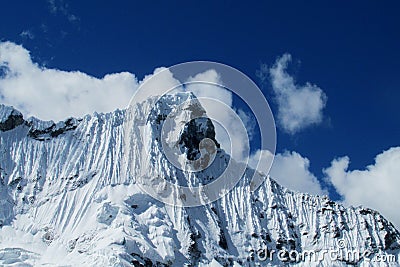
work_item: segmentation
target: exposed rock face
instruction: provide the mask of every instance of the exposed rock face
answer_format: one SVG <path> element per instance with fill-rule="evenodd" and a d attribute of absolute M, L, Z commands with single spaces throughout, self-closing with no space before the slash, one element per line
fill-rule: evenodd
<path fill-rule="evenodd" d="M 29 128 L 28 136 L 40 141 L 51 138 L 51 137 L 55 137 L 68 131 L 73 130 L 77 127 L 77 123 L 81 121 L 73 118 L 68 119 L 63 122 L 55 123 L 52 121 L 41 121 L 35 118 L 29 118 L 26 122 L 24 119 L 22 113 L 18 111 L 11 107 L 0 105 L 0 131 L 4 131 L 3 132 L 11 130 L 23 124 Z"/>
<path fill-rule="evenodd" d="M 56 137 L 68 131 L 76 129 L 79 120 L 77 120 L 73 118 L 70 118 L 66 120 L 67 121 L 57 123 L 57 124 L 51 121 L 44 123 L 45 124 L 38 123 L 38 121 L 34 119 L 32 119 L 26 122 L 26 125 L 30 127 L 28 134 L 28 136 L 37 140 L 42 141 L 54 137 Z"/>
<path fill-rule="evenodd" d="M 184 131 L 183 131 L 179 140 L 179 143 L 186 151 L 187 158 L 190 160 L 195 160 L 199 158 L 200 150 L 199 151 L 200 143 L 203 139 L 207 138 L 214 142 L 219 149 L 220 147 L 219 143 L 215 139 L 215 130 L 213 124 L 209 118 L 199 118 L 189 121 L 184 127 Z"/>
<path fill-rule="evenodd" d="M 268 177 L 255 192 L 251 192 L 250 183 L 254 170 L 247 168 L 241 180 L 230 192 L 211 204 L 192 208 L 179 208 L 159 202 L 141 191 L 137 183 L 139 179 L 163 178 L 171 182 L 193 186 L 211 181 L 223 171 L 230 158 L 218 145 L 214 162 L 205 170 L 198 172 L 186 172 L 173 167 L 164 155 L 161 142 L 161 131 L 169 113 L 178 107 L 182 112 L 176 115 L 177 122 L 169 136 L 169 143 L 178 145 L 189 159 L 197 159 L 202 138 L 208 138 L 218 144 L 215 139 L 214 127 L 209 119 L 198 117 L 207 115 L 196 102 L 194 95 L 181 93 L 164 97 L 156 103 L 151 99 L 125 110 L 85 117 L 81 120 L 71 119 L 61 123 L 43 122 L 33 118 L 25 121 L 8 107 L 0 106 L 2 129 L 0 133 L 0 265 L 21 262 L 32 265 L 115 266 L 194 266 L 211 263 L 226 266 L 236 265 L 251 266 L 258 264 L 262 266 L 290 264 L 294 266 L 386 266 L 382 263 L 369 262 L 362 258 L 344 258 L 333 261 L 326 257 L 320 262 L 311 262 L 289 257 L 289 252 L 301 253 L 308 250 L 340 249 L 341 242 L 348 248 L 362 253 L 368 250 L 374 255 L 395 255 L 395 262 L 389 266 L 399 265 L 400 233 L 378 212 L 362 207 L 345 207 L 324 197 L 310 195 L 287 190 Z M 190 105 L 183 104 L 189 99 L 195 100 Z M 283 251 L 281 259 L 277 257 L 277 251 Z M 260 260 L 260 256 L 266 256 L 265 261 Z M 148 110 L 151 116 L 145 117 Z"/>
<path fill-rule="evenodd" d="M 0 105 L 0 131 L 7 131 L 11 130 L 24 123 L 23 117 L 21 113 L 11 107 L 3 106 L 5 105 Z"/>

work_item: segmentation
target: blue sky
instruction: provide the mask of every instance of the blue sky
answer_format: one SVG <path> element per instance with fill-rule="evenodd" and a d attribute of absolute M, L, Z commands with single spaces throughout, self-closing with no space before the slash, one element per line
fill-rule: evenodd
<path fill-rule="evenodd" d="M 320 184 L 328 189 L 331 198 L 345 200 L 350 204 L 365 204 L 381 210 L 393 220 L 397 220 L 395 211 L 385 210 L 384 204 L 370 202 L 361 197 L 351 200 L 350 193 L 345 190 L 342 178 L 336 177 L 336 186 L 332 186 L 323 171 L 330 167 L 333 160 L 345 156 L 350 159 L 349 170 L 358 170 L 366 175 L 360 177 L 346 170 L 347 179 L 359 179 L 363 184 L 374 170 L 367 165 L 376 167 L 376 182 L 382 176 L 386 187 L 395 188 L 400 185 L 400 174 L 389 171 L 374 161 L 376 156 L 400 145 L 400 114 L 398 109 L 400 100 L 399 77 L 400 66 L 399 3 L 395 1 L 309 1 L 307 5 L 296 1 L 260 1 L 256 2 L 210 1 L 139 1 L 63 1 L 18 1 L 3 2 L 0 20 L 0 41 L 21 44 L 30 54 L 33 61 L 46 68 L 67 71 L 78 71 L 99 78 L 107 74 L 125 72 L 133 73 L 139 81 L 153 72 L 155 68 L 195 60 L 210 60 L 230 65 L 245 73 L 259 85 L 268 99 L 275 115 L 279 109 L 270 75 L 263 83 L 256 74 L 262 64 L 266 64 L 268 71 L 286 52 L 292 56 L 286 71 L 292 77 L 298 89 L 308 82 L 320 88 L 326 96 L 326 105 L 322 110 L 322 120 L 291 134 L 278 126 L 277 152 L 293 160 L 299 154 L 298 164 L 311 163 L 303 169 L 319 179 Z M 392 150 L 388 162 L 398 163 L 397 151 Z M 385 178 L 388 171 L 391 178 Z M 388 203 L 394 199 L 387 198 Z"/>

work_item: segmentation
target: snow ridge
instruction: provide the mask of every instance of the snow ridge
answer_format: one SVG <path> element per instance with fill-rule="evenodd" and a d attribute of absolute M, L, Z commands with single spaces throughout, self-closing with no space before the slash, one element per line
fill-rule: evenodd
<path fill-rule="evenodd" d="M 343 249 L 342 244 L 361 253 L 368 250 L 374 255 L 395 255 L 395 265 L 399 265 L 400 233 L 378 212 L 362 207 L 344 207 L 326 198 L 291 191 L 282 187 L 269 177 L 264 177 L 265 181 L 255 192 L 251 192 L 251 180 L 254 170 L 247 168 L 242 178 L 232 191 L 211 204 L 192 208 L 184 208 L 168 205 L 154 199 L 139 189 L 138 182 L 148 182 L 160 187 L 160 178 L 178 185 L 195 186 L 213 181 L 226 167 L 229 157 L 218 145 L 212 123 L 205 118 L 196 119 L 189 124 L 176 125 L 176 130 L 169 138 L 170 142 L 175 142 L 188 158 L 195 159 L 199 156 L 198 141 L 205 137 L 215 140 L 217 147 L 215 159 L 207 169 L 199 172 L 190 172 L 174 168 L 164 155 L 161 140 L 161 129 L 167 115 L 178 108 L 183 122 L 195 112 L 207 115 L 192 93 L 178 93 L 164 96 L 157 102 L 153 99 L 110 113 L 88 115 L 81 119 L 70 118 L 63 122 L 44 122 L 34 118 L 24 120 L 21 113 L 10 107 L 0 105 L 0 265 L 14 264 L 62 266 L 193 266 L 209 264 L 228 266 L 267 266 L 289 264 L 295 266 L 389 266 L 389 263 L 369 262 L 364 259 L 341 259 L 334 261 L 325 257 L 320 263 L 290 259 L 282 260 L 270 255 L 272 250 L 301 252 L 308 250 Z M 257 254 L 266 248 L 270 256 L 263 262 Z M 151 111 L 148 119 L 143 115 Z"/>

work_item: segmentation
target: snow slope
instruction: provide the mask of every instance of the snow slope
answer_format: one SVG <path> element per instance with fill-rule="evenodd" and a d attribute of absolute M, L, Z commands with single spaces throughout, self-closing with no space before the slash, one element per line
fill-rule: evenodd
<path fill-rule="evenodd" d="M 156 200 L 142 191 L 137 182 L 150 182 L 157 188 L 160 177 L 174 184 L 193 186 L 209 183 L 222 172 L 230 158 L 223 150 L 217 148 L 215 159 L 208 168 L 199 172 L 183 171 L 172 166 L 163 153 L 159 135 L 166 116 L 179 105 L 183 111 L 182 116 L 190 117 L 193 111 L 199 112 L 199 105 L 192 93 L 179 93 L 165 96 L 155 104 L 153 98 L 126 109 L 104 114 L 88 115 L 81 119 L 72 118 L 58 123 L 41 121 L 35 118 L 23 119 L 20 112 L 0 104 L 0 265 L 15 266 L 184 266 L 251 266 L 255 265 L 336 266 L 358 265 L 363 266 L 399 266 L 400 234 L 390 223 L 377 212 L 363 207 L 344 207 L 324 197 L 293 192 L 282 187 L 269 177 L 260 177 L 266 180 L 254 193 L 251 189 L 251 180 L 254 170 L 247 168 L 242 178 L 231 192 L 211 204 L 188 208 L 168 205 Z M 321 261 L 309 262 L 299 259 L 271 257 L 271 251 L 285 251 L 301 253 L 308 250 L 322 251 L 336 249 L 351 249 L 360 253 L 371 252 L 371 257 L 378 255 L 395 256 L 393 263 L 343 258 L 337 260 L 326 257 Z M 170 140 L 178 142 L 188 157 L 197 158 L 199 139 L 207 137 L 216 141 L 213 125 L 203 119 L 195 119 L 193 127 L 178 125 Z M 264 249 L 269 249 L 266 261 L 262 258 Z M 195 100 L 185 106 L 186 100 Z M 144 116 L 150 110 L 150 117 Z"/>

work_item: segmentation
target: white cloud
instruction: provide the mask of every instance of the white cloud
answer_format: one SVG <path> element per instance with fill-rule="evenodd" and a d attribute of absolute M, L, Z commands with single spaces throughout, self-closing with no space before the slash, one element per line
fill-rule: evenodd
<path fill-rule="evenodd" d="M 246 144 L 244 141 L 243 132 L 241 129 L 246 128 L 241 126 L 238 122 L 241 118 L 237 112 L 235 112 L 232 106 L 232 93 L 223 87 L 223 83 L 219 74 L 215 70 L 211 69 L 189 78 L 187 82 L 205 81 L 208 83 L 194 83 L 186 85 L 185 90 L 193 92 L 198 97 L 200 102 L 206 111 L 208 117 L 218 119 L 219 123 L 214 122 L 216 137 L 222 148 L 236 160 L 243 160 L 246 156 L 247 149 Z M 208 101 L 211 99 L 221 102 L 221 104 L 215 101 Z M 229 136 L 227 130 L 231 131 Z M 228 112 L 228 108 L 231 112 Z"/>
<path fill-rule="evenodd" d="M 186 90 L 194 93 L 198 97 L 209 97 L 220 101 L 228 105 L 228 106 L 232 106 L 232 93 L 229 91 L 218 85 L 223 85 L 220 75 L 214 70 L 212 69 L 198 74 L 193 77 L 190 77 L 187 82 L 191 82 L 200 80 L 209 82 L 208 84 L 202 83 L 196 83 L 186 85 Z M 207 108 L 211 111 L 214 107 L 210 104 Z M 204 104 L 207 105 L 207 103 Z"/>
<path fill-rule="evenodd" d="M 31 40 L 35 38 L 35 36 L 32 31 L 28 30 L 26 30 L 22 31 L 19 35 L 23 38 L 27 39 L 31 39 Z"/>
<path fill-rule="evenodd" d="M 347 156 L 333 160 L 330 167 L 324 170 L 328 180 L 334 185 L 336 189 L 344 198 L 343 202 L 348 205 L 352 205 L 356 206 L 361 205 L 375 209 L 379 211 L 396 225 L 400 228 L 400 213 L 397 205 L 395 204 L 399 197 L 400 179 L 400 147 L 393 147 L 376 156 L 374 164 L 368 166 L 363 170 L 348 170 L 350 160 Z"/>
<path fill-rule="evenodd" d="M 0 77 L 0 97 L 3 103 L 13 105 L 27 116 L 34 115 L 45 120 L 62 120 L 71 116 L 78 117 L 95 112 L 108 112 L 120 108 L 125 108 L 128 104 L 130 98 L 138 86 L 138 82 L 136 78 L 133 74 L 126 72 L 105 75 L 103 78 L 99 79 L 78 71 L 72 71 L 70 72 L 45 68 L 33 63 L 28 50 L 19 45 L 9 42 L 2 42 L 0 46 Z"/>
<path fill-rule="evenodd" d="M 327 195 L 328 192 L 322 188 L 316 176 L 310 172 L 309 168 L 310 166 L 310 162 L 307 158 L 303 157 L 298 153 L 293 151 L 291 152 L 288 151 L 276 154 L 270 171 L 269 170 L 269 175 L 280 184 L 285 187 L 300 192 L 321 195 Z M 271 154 L 267 152 L 262 154 L 258 170 L 264 173 L 268 173 L 268 170 L 264 169 L 269 164 L 263 164 L 263 162 L 269 162 L 270 160 Z M 257 161 L 260 157 L 261 151 L 259 150 L 254 154 L 252 155 L 249 161 L 249 165 L 254 168 L 256 168 Z"/>
<path fill-rule="evenodd" d="M 139 82 L 140 90 L 136 91 L 134 97 L 131 101 L 133 100 L 137 103 L 144 102 L 147 98 L 155 96 L 160 96 L 167 93 L 173 92 L 182 91 L 182 88 L 179 81 L 173 77 L 173 73 L 171 73 L 169 69 L 164 67 L 160 67 L 155 69 L 153 73 L 145 76 L 143 80 Z"/>
<path fill-rule="evenodd" d="M 305 85 L 297 85 L 293 77 L 288 74 L 286 70 L 289 62 L 291 61 L 291 54 L 284 54 L 282 57 L 278 58 L 274 65 L 269 70 L 272 86 L 278 106 L 278 122 L 283 129 L 289 133 L 293 134 L 313 124 L 317 124 L 321 122 L 323 117 L 322 111 L 326 104 L 327 97 L 320 87 L 307 82 Z M 265 80 L 265 68 L 263 68 L 257 73 L 261 80 Z"/>

